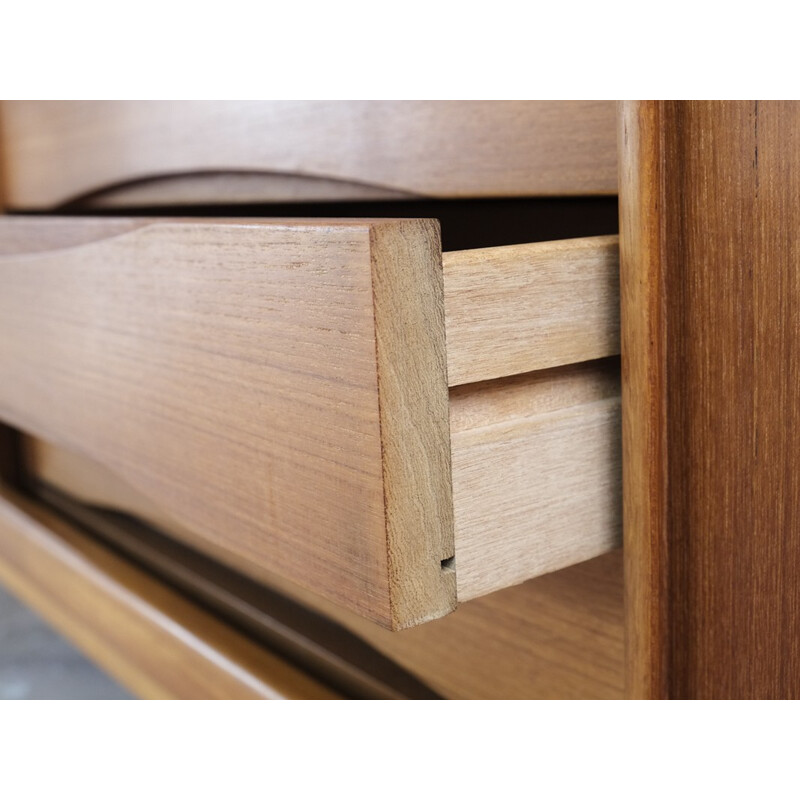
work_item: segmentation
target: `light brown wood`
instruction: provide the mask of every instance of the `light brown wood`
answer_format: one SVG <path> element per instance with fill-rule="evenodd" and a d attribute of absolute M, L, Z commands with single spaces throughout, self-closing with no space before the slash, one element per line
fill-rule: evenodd
<path fill-rule="evenodd" d="M 407 631 L 391 633 L 278 576 L 267 576 L 266 585 L 346 627 L 443 696 L 462 699 L 489 698 L 621 698 L 623 691 L 623 645 L 622 558 L 619 550 L 609 554 L 467 603 L 450 616 Z M 246 603 L 236 603 L 238 611 L 247 615 Z M 44 457 L 52 448 L 42 448 Z"/>
<path fill-rule="evenodd" d="M 300 670 L 313 676 L 349 698 L 357 699 L 433 699 L 436 695 L 408 672 L 332 620 L 261 583 L 257 583 L 175 540 L 127 515 L 83 504 L 60 491 L 37 481 L 25 480 L 26 491 L 51 509 L 114 550 L 120 556 L 135 563 L 157 579 L 179 591 L 229 625 L 291 662 Z"/>
<path fill-rule="evenodd" d="M 73 451 L 27 435 L 22 435 L 20 445 L 23 474 L 57 489 L 84 504 L 127 513 L 185 542 L 191 540 L 191 531 L 175 521 L 174 517 L 99 462 Z M 3 426 L 0 432 L 10 432 L 14 430 Z"/>
<path fill-rule="evenodd" d="M 386 517 L 386 534 L 392 624 L 396 628 L 404 628 L 442 616 L 456 606 L 456 587 L 454 571 L 443 566 L 455 553 L 446 374 L 445 328 L 439 223 L 422 220 L 370 228 L 370 256 L 372 261 L 374 329 L 376 347 L 383 497 Z"/>
<path fill-rule="evenodd" d="M 8 488 L 0 489 L 0 578 L 8 588 L 134 693 L 146 698 L 207 699 L 331 699 L 337 696 L 332 691 L 294 668 L 281 659 L 246 639 L 198 607 L 99 545 L 50 512 Z"/>
<path fill-rule="evenodd" d="M 643 101 L 625 105 L 621 120 L 621 206 L 626 559 L 627 563 L 630 693 L 636 697 L 696 699 L 800 699 L 800 364 L 798 320 L 800 313 L 800 146 L 800 103 L 793 101 Z"/>
<path fill-rule="evenodd" d="M 451 390 L 451 430 L 455 532 L 455 570 L 459 601 L 465 601 L 608 552 L 621 545 L 619 414 L 619 383 L 616 363 L 601 365 L 585 364 Z M 191 540 L 191 532 L 177 525 L 170 515 L 101 466 L 81 456 L 38 439 L 26 438 L 23 445 L 29 474 L 88 504 L 125 511 L 183 540 Z M 273 576 L 261 574 L 261 580 L 274 581 Z"/>
<path fill-rule="evenodd" d="M 450 255 L 443 305 L 437 231 L 427 222 L 210 222 L 41 218 L 6 221 L 0 272 L 8 275 L 3 324 L 9 340 L 0 357 L 14 384 L 0 391 L 0 414 L 33 434 L 88 456 L 141 495 L 135 511 L 254 577 L 279 573 L 309 587 L 319 581 L 327 596 L 395 628 L 413 625 L 452 610 L 457 596 L 467 600 L 606 552 L 619 545 L 619 389 L 613 366 L 568 367 L 453 389 L 450 401 L 454 495 L 451 489 L 443 333 L 445 311 L 450 354 L 465 365 L 470 346 L 478 351 L 473 376 L 524 369 L 547 358 L 544 344 L 531 358 L 500 330 L 508 313 L 531 340 L 552 341 L 556 361 L 615 349 L 613 332 L 594 351 L 587 328 L 602 334 L 615 327 L 611 283 L 616 270 L 614 236 L 516 247 Z M 94 474 L 91 498 L 113 505 L 108 481 Z M 578 347 L 567 343 L 572 318 L 584 319 Z M 490 259 L 484 310 L 476 273 Z M 71 379 L 62 364 L 89 378 Z"/>
<path fill-rule="evenodd" d="M 617 551 L 466 603 L 449 616 L 398 633 L 388 631 L 276 576 L 270 585 L 346 626 L 375 648 L 391 658 L 444 697 L 452 699 L 624 699 L 624 624 L 622 551 Z"/>
<path fill-rule="evenodd" d="M 390 632 L 275 575 L 268 582 L 272 587 L 343 625 L 399 664 L 443 697 L 454 699 L 620 699 L 624 697 L 624 634 L 622 554 L 618 549 L 603 556 L 466 603 L 451 615 L 405 631 Z"/>
<path fill-rule="evenodd" d="M 410 630 L 391 633 L 353 615 L 327 607 L 342 622 L 444 696 L 455 699 L 620 699 L 624 698 L 622 551 L 615 552 L 469 602 L 447 617 Z"/>
<path fill-rule="evenodd" d="M 448 380 L 451 386 L 486 380 L 619 354 L 619 279 L 618 236 L 605 236 L 443 253 L 447 331 Z"/>
<path fill-rule="evenodd" d="M 416 101 L 174 102 L 8 101 L 2 104 L 2 162 L 8 207 L 16 209 L 48 209 L 87 194 L 144 179 L 202 173 L 264 172 L 367 184 L 382 198 L 387 190 L 430 197 L 455 197 L 607 194 L 616 192 L 615 105 L 607 101 Z M 154 183 L 141 202 L 171 205 L 180 202 L 203 202 L 214 190 L 197 185 L 197 195 L 187 194 L 185 182 L 172 191 L 167 180 L 158 195 Z M 122 193 L 118 202 L 137 203 L 136 194 Z M 262 201 L 286 199 L 284 188 L 277 195 L 265 194 Z M 309 199 L 320 199 L 312 188 Z"/>
<path fill-rule="evenodd" d="M 59 226 L 46 219 L 0 219 L 0 279 L 5 290 L 0 295 L 0 419 L 96 459 L 176 519 L 198 545 L 222 554 L 246 571 L 266 570 L 284 575 L 386 625 L 399 628 L 442 615 L 455 607 L 455 578 L 440 563 L 453 555 L 444 323 L 438 228 L 427 221 L 224 221 L 73 220 Z"/>
<path fill-rule="evenodd" d="M 451 430 L 458 601 L 465 601 L 608 552 L 621 545 L 621 491 L 619 383 L 615 364 L 608 368 L 589 365 L 534 374 L 506 381 L 463 387 L 451 393 Z"/>

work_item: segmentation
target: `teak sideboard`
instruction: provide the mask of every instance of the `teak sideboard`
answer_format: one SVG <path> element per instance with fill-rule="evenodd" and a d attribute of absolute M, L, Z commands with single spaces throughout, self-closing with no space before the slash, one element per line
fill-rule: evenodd
<path fill-rule="evenodd" d="M 797 698 L 800 690 L 800 104 L 790 102 L 585 101 L 5 102 L 0 108 L 0 581 L 136 694 L 154 698 Z"/>

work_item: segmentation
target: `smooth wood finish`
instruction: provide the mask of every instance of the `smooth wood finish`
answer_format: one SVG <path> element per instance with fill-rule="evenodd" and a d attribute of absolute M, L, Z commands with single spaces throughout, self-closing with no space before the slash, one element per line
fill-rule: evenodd
<path fill-rule="evenodd" d="M 407 631 L 391 633 L 275 575 L 267 579 L 268 586 L 349 629 L 372 648 L 376 649 L 445 697 L 465 699 L 494 698 L 621 698 L 623 693 L 623 615 L 622 554 L 618 551 L 467 603 L 450 616 Z M 246 592 L 241 576 L 223 582 L 217 568 L 208 578 L 214 582 L 207 599 L 224 595 L 226 609 L 235 610 L 239 625 L 262 627 L 264 614 L 257 598 L 263 587 Z M 142 546 L 154 537 L 129 523 L 131 530 L 112 534 L 112 541 L 143 557 Z M 108 514 L 86 510 L 77 518 L 94 527 L 98 516 L 104 517 L 102 535 L 110 536 Z M 181 576 L 198 558 L 176 553 L 172 557 Z M 160 563 L 175 545 L 151 542 L 150 553 L 157 546 L 156 561 Z M 274 600 L 270 600 L 264 610 L 274 615 Z M 196 578 L 186 589 L 200 588 Z M 55 494 L 42 489 L 50 499 Z"/>
<path fill-rule="evenodd" d="M 2 104 L 2 166 L 10 209 L 45 209 L 132 181 L 178 175 L 178 186 L 150 184 L 143 198 L 127 191 L 117 195 L 116 202 L 170 205 L 180 202 L 205 202 L 217 189 L 203 186 L 204 175 L 218 183 L 217 173 L 244 172 L 271 173 L 276 189 L 264 183 L 264 196 L 254 198 L 252 178 L 244 188 L 225 191 L 268 202 L 288 199 L 281 177 L 286 175 L 365 184 L 375 190 L 354 195 L 384 198 L 388 192 L 431 197 L 464 197 L 609 194 L 616 191 L 615 105 L 607 101 L 401 101 L 185 102 L 7 101 Z M 312 184 L 307 199 L 342 199 L 341 190 L 330 197 Z M 196 174 L 194 187 L 187 195 L 186 175 Z M 294 186 L 292 199 L 303 199 L 302 188 Z"/>
<path fill-rule="evenodd" d="M 146 698 L 215 699 L 331 699 L 337 696 L 332 691 L 223 624 L 182 597 L 97 544 L 53 514 L 6 487 L 0 491 L 0 579 L 12 591 L 131 691 Z"/>
<path fill-rule="evenodd" d="M 664 349 L 667 345 L 664 316 L 661 246 L 663 218 L 655 206 L 662 171 L 660 104 L 654 103 L 623 103 L 619 121 L 620 159 L 620 224 L 622 375 L 623 523 L 624 537 L 626 631 L 626 694 L 635 699 L 668 698 L 668 661 L 669 657 L 666 520 L 667 505 Z"/>
<path fill-rule="evenodd" d="M 619 354 L 619 277 L 618 238 L 614 235 L 444 253 L 443 257 L 447 335 L 448 380 L 451 386 L 481 381 Z"/>
<path fill-rule="evenodd" d="M 133 561 L 156 579 L 174 588 L 227 624 L 245 634 L 258 644 L 288 660 L 299 669 L 351 699 L 437 699 L 437 695 L 396 664 L 334 621 L 278 592 L 256 582 L 128 515 L 83 504 L 63 493 L 26 475 L 24 484 L 28 493 L 41 500 L 46 506 L 126 559 Z"/>
<path fill-rule="evenodd" d="M 620 550 L 467 603 L 447 617 L 410 630 L 392 634 L 350 614 L 338 618 L 373 645 L 411 671 L 441 695 L 455 699 L 620 699 L 624 698 L 622 555 Z"/>
<path fill-rule="evenodd" d="M 461 387 L 451 392 L 451 431 L 456 550 L 456 571 L 459 601 L 465 601 L 605 553 L 621 545 L 621 522 L 620 407 L 617 365 L 587 365 L 541 372 L 504 381 Z"/>
<path fill-rule="evenodd" d="M 280 573 L 388 626 L 399 628 L 440 616 L 455 607 L 455 577 L 440 564 L 454 555 L 442 288 L 438 227 L 430 221 L 198 221 L 92 220 L 0 219 L 0 283 L 0 373 L 0 419 L 95 458 L 176 518 L 198 544 L 224 554 L 245 570 Z"/>
<path fill-rule="evenodd" d="M 617 363 L 579 365 L 451 390 L 450 408 L 455 532 L 455 573 L 460 603 L 609 552 L 621 545 L 621 483 L 619 415 L 619 385 Z M 191 532 L 176 524 L 169 514 L 99 464 L 42 440 L 26 437 L 23 446 L 28 474 L 82 501 L 99 507 L 124 511 L 187 542 L 192 540 Z M 260 580 L 275 581 L 272 575 L 259 574 Z"/>
<path fill-rule="evenodd" d="M 456 388 L 450 400 L 455 498 L 451 496 L 442 318 L 445 310 L 451 358 L 465 365 L 469 348 L 476 347 L 474 376 L 524 369 L 547 358 L 544 343 L 528 358 L 517 340 L 499 335 L 507 314 L 519 319 L 520 337 L 552 342 L 556 361 L 613 350 L 615 319 L 609 286 L 617 268 L 614 236 L 522 247 L 451 254 L 445 272 L 448 301 L 443 305 L 437 233 L 429 222 L 210 222 L 43 218 L 5 221 L 0 274 L 7 276 L 0 332 L 7 333 L 0 360 L 12 382 L 0 390 L 0 411 L 5 419 L 38 436 L 88 456 L 142 496 L 137 512 L 250 575 L 283 574 L 396 629 L 440 616 L 455 607 L 455 596 L 470 599 L 606 552 L 619 544 L 618 386 L 615 368 L 589 365 Z M 484 310 L 475 273 L 486 258 L 491 262 Z M 91 497 L 109 503 L 109 482 L 94 471 Z M 479 343 L 488 336 L 500 343 L 492 351 Z M 567 329 L 580 332 L 569 345 Z"/>
<path fill-rule="evenodd" d="M 634 696 L 681 698 L 800 698 L 800 399 L 800 342 L 798 338 L 800 194 L 800 104 L 780 102 L 649 102 L 626 104 L 622 118 L 622 298 L 626 547 L 630 645 L 629 657 L 630 691 Z"/>
<path fill-rule="evenodd" d="M 624 628 L 622 554 L 620 550 L 466 603 L 448 616 L 408 630 L 392 633 L 277 576 L 270 583 L 278 590 L 339 622 L 416 676 L 443 697 L 451 699 L 624 699 Z"/>

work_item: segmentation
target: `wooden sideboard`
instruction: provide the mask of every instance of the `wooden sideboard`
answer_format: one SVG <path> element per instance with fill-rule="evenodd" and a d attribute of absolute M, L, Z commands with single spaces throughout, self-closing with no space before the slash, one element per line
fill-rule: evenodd
<path fill-rule="evenodd" d="M 797 697 L 794 557 L 793 368 L 795 357 L 795 104 L 727 102 L 23 102 L 0 105 L 0 169 L 6 213 L 0 221 L 0 466 L 0 579 L 132 690 L 145 697 L 621 698 Z"/>

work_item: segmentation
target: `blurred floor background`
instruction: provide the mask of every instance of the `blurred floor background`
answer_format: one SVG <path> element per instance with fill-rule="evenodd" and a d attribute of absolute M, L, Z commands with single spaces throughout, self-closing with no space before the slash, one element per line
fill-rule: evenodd
<path fill-rule="evenodd" d="M 104 673 L 99 670 L 64 639 L 50 628 L 35 614 L 0 587 L 0 700 L 13 699 L 131 699 L 130 694 Z"/>

